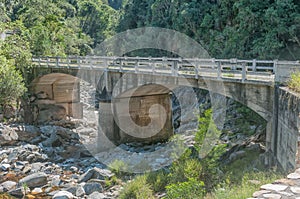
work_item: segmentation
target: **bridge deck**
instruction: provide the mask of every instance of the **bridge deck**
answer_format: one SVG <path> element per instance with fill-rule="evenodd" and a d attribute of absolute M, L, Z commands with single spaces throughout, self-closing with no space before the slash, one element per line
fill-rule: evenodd
<path fill-rule="evenodd" d="M 249 60 L 227 59 L 192 59 L 170 58 L 156 58 L 134 57 L 104 57 L 89 56 L 85 57 L 67 57 L 63 58 L 59 57 L 40 57 L 31 59 L 36 67 L 49 68 L 62 68 L 82 70 L 94 70 L 126 72 L 133 72 L 139 74 L 154 74 L 159 75 L 174 76 L 178 77 L 183 76 L 187 76 L 198 79 L 202 77 L 211 78 L 215 78 L 230 81 L 238 81 L 245 82 L 252 81 L 270 84 L 276 81 L 277 61 L 261 60 Z"/>

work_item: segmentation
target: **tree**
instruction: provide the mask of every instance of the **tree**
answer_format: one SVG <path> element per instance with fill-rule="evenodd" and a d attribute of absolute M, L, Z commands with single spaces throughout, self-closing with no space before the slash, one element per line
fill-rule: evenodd
<path fill-rule="evenodd" d="M 0 32 L 9 32 L 10 34 L 6 37 L 4 41 L 0 41 L 0 55 L 3 55 L 7 59 L 13 62 L 13 64 L 16 68 L 17 69 L 22 71 L 25 68 L 27 68 L 31 66 L 31 61 L 32 55 L 30 51 L 30 45 L 26 37 L 26 29 L 21 21 L 16 21 L 14 22 L 0 23 Z"/>
<path fill-rule="evenodd" d="M 8 60 L 2 55 L 0 55 L 0 106 L 4 106 L 10 104 L 18 98 L 23 95 L 23 94 L 26 90 L 21 74 L 19 73 L 13 65 L 13 62 Z"/>
<path fill-rule="evenodd" d="M 118 21 L 118 12 L 106 4 L 99 0 L 82 0 L 84 1 L 79 1 L 79 11 L 78 16 L 80 19 L 80 24 L 82 31 L 94 39 L 94 42 L 93 47 L 95 47 L 100 43 L 104 41 L 105 39 L 110 37 L 115 33 L 116 25 Z"/>

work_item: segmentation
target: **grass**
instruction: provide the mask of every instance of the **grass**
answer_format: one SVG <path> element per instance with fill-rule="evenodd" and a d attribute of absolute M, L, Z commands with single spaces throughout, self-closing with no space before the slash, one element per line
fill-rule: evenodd
<path fill-rule="evenodd" d="M 252 172 L 244 173 L 241 184 L 234 184 L 230 185 L 228 184 L 224 184 L 224 186 L 220 186 L 217 188 L 211 193 L 208 194 L 203 198 L 208 199 L 235 199 L 250 198 L 254 192 L 259 190 L 262 185 L 272 182 L 283 177 L 283 175 L 279 173 L 277 173 L 273 171 L 264 171 L 256 172 L 250 171 Z"/>
<path fill-rule="evenodd" d="M 298 92 L 300 93 L 300 71 L 298 71 L 293 73 L 292 72 L 290 80 L 288 82 L 288 87 L 293 90 L 293 91 Z"/>

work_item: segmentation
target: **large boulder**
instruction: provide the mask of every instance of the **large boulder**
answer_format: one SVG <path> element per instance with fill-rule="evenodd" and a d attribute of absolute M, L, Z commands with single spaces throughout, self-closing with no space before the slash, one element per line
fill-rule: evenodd
<path fill-rule="evenodd" d="M 56 121 L 66 119 L 67 114 L 66 109 L 62 106 L 54 104 L 40 104 L 38 105 L 39 111 L 39 113 L 37 117 L 37 122 L 39 123 L 43 123 L 51 121 Z"/>
<path fill-rule="evenodd" d="M 34 126 L 28 125 L 23 125 L 25 126 L 20 126 L 16 131 L 18 135 L 18 140 L 23 141 L 29 141 L 35 138 L 40 135 L 40 131 L 39 128 L 38 128 Z"/>
<path fill-rule="evenodd" d="M 18 135 L 15 131 L 15 130 L 7 126 L 5 126 L 1 124 L 0 125 L 0 146 L 6 145 L 10 145 L 14 143 L 18 140 Z"/>
<path fill-rule="evenodd" d="M 25 184 L 29 187 L 31 188 L 40 187 L 47 184 L 47 176 L 46 174 L 42 172 L 37 172 L 39 173 L 35 173 L 27 176 L 23 178 L 19 181 L 19 184 Z"/>

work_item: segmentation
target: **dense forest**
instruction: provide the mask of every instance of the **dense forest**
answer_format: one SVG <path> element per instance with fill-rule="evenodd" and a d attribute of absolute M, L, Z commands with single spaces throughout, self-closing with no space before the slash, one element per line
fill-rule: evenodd
<path fill-rule="evenodd" d="M 222 58 L 269 59 L 300 60 L 300 5 L 298 0 L 168 0 L 49 0 L 0 0 L 0 58 L 1 62 L 0 75 L 0 83 L 7 86 L 1 88 L 1 93 L 11 93 L 16 97 L 25 90 L 21 87 L 19 92 L 12 92 L 8 85 L 19 85 L 21 78 L 13 69 L 23 72 L 30 67 L 31 56 L 59 56 L 92 54 L 95 47 L 106 39 L 126 30 L 142 27 L 160 27 L 175 30 L 183 33 L 199 42 L 209 53 L 211 57 Z M 136 56 L 175 56 L 167 52 L 155 51 L 151 50 L 132 51 L 129 55 Z M 0 104 L 7 99 L 0 99 Z"/>
<path fill-rule="evenodd" d="M 299 59 L 300 47 L 300 8 L 299 1 L 293 0 L 268 0 L 264 1 L 256 0 L 128 0 L 46 0 L 0 0 L 0 32 L 10 32 L 13 36 L 1 45 L 1 54 L 10 54 L 9 50 L 23 57 L 17 57 L 22 59 L 35 55 L 83 55 L 91 53 L 93 48 L 107 38 L 111 37 L 117 33 L 130 29 L 153 26 L 172 29 L 184 33 L 203 45 L 212 57 L 222 58 L 275 59 L 284 59 L 295 60 Z M 6 49 L 8 45 L 15 49 Z"/>

